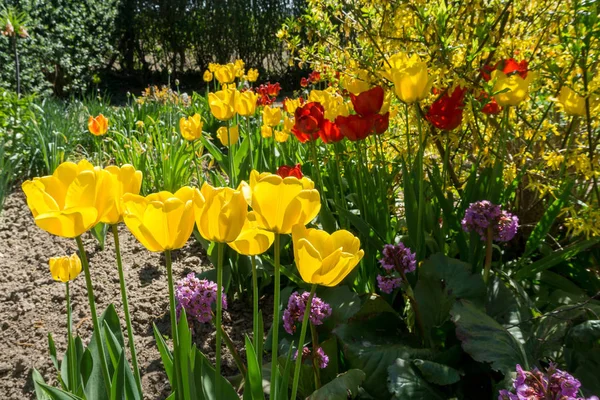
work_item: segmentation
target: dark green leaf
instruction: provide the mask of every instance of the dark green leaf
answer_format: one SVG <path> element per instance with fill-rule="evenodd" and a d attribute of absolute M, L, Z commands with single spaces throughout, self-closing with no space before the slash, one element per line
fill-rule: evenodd
<path fill-rule="evenodd" d="M 398 357 L 388 369 L 389 375 L 387 384 L 388 390 L 394 395 L 393 399 L 403 400 L 407 399 L 419 400 L 423 399 L 432 400 L 443 399 L 441 394 L 416 372 L 410 361 Z"/>
<path fill-rule="evenodd" d="M 350 398 L 355 398 L 358 393 L 358 388 L 365 379 L 365 373 L 356 369 L 352 369 L 340 375 L 333 380 L 314 392 L 312 394 L 309 398 L 311 400 L 346 400 Z"/>
<path fill-rule="evenodd" d="M 419 370 L 424 379 L 431 383 L 442 386 L 454 384 L 460 380 L 460 375 L 457 370 L 446 365 L 426 360 L 416 359 L 412 361 L 414 366 Z"/>

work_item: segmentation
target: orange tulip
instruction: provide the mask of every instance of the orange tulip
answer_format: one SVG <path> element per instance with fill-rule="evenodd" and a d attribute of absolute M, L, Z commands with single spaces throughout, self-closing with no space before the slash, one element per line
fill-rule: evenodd
<path fill-rule="evenodd" d="M 96 136 L 101 136 L 107 133 L 108 127 L 108 119 L 101 114 L 96 117 L 90 116 L 88 120 L 88 128 L 91 133 Z"/>

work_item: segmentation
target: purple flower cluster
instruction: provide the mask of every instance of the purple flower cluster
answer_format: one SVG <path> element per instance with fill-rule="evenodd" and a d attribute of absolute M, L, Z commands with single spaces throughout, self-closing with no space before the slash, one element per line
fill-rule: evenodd
<path fill-rule="evenodd" d="M 311 354 L 310 350 L 306 347 L 303 347 L 302 360 L 304 362 L 312 358 L 316 359 L 317 364 L 321 370 L 322 369 L 326 368 L 329 362 L 329 358 L 322 348 L 319 346 L 315 352 Z M 296 351 L 293 359 L 296 360 L 298 355 L 298 351 Z"/>
<path fill-rule="evenodd" d="M 377 275 L 378 288 L 383 292 L 389 294 L 401 285 L 402 281 L 400 274 L 404 274 L 415 271 L 416 267 L 416 254 L 410 251 L 412 250 L 401 242 L 395 245 L 389 244 L 385 245 L 382 251 L 382 257 L 379 262 L 385 271 L 385 275 Z"/>
<path fill-rule="evenodd" d="M 392 293 L 396 288 L 400 287 L 402 280 L 401 278 L 396 276 L 390 275 L 378 275 L 377 278 L 378 286 L 381 291 L 388 294 Z"/>
<path fill-rule="evenodd" d="M 386 244 L 382 252 L 383 258 L 378 261 L 386 271 L 399 270 L 397 269 L 403 270 L 405 274 L 416 270 L 416 254 L 411 252 L 410 249 L 401 242 L 396 245 Z"/>
<path fill-rule="evenodd" d="M 211 305 L 216 301 L 217 295 L 217 284 L 211 281 L 205 279 L 199 280 L 192 271 L 187 276 L 176 283 L 175 294 L 177 315 L 179 316 L 182 308 L 185 309 L 187 316 L 190 321 L 196 320 L 202 323 L 210 322 L 212 318 L 212 312 Z M 223 308 L 227 309 L 227 301 L 224 291 L 222 297 Z"/>
<path fill-rule="evenodd" d="M 520 365 L 516 365 L 516 378 L 513 382 L 514 393 L 506 390 L 500 390 L 498 400 L 586 400 L 586 399 L 578 396 L 579 389 L 581 385 L 579 381 L 567 372 L 557 369 L 555 365 L 551 364 L 545 374 L 536 368 L 531 371 L 524 371 Z M 591 396 L 588 400 L 600 400 L 595 396 Z"/>
<path fill-rule="evenodd" d="M 293 334 L 296 329 L 296 322 L 302 323 L 306 306 L 306 303 L 310 295 L 309 291 L 301 294 L 297 292 L 293 292 L 288 301 L 288 305 L 283 315 L 284 328 L 289 334 Z M 330 316 L 332 311 L 331 307 L 317 296 L 313 296 L 310 311 L 309 320 L 314 325 L 321 325 L 324 319 Z"/>
<path fill-rule="evenodd" d="M 483 200 L 470 204 L 465 213 L 462 223 L 463 230 L 467 232 L 475 232 L 480 235 L 482 240 L 486 240 L 488 228 L 492 228 L 494 240 L 504 242 L 510 241 L 516 235 L 519 224 L 518 217 L 513 215 L 509 212 L 503 211 L 499 205 L 495 205 L 487 200 Z"/>

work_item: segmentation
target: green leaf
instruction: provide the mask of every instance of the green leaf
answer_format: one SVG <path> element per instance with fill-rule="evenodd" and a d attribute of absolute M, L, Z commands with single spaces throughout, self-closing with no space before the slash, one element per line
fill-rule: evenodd
<path fill-rule="evenodd" d="M 154 335 L 164 368 L 171 386 L 172 387 L 174 386 L 173 375 L 173 357 L 162 335 L 159 331 L 156 325 L 153 322 L 153 327 Z"/>
<path fill-rule="evenodd" d="M 111 330 L 106 321 L 105 320 L 103 324 L 104 332 L 104 340 L 106 344 L 106 348 L 108 351 L 113 368 L 116 368 L 123 352 L 123 348 L 119 344 L 118 340 Z"/>
<path fill-rule="evenodd" d="M 520 364 L 527 370 L 529 364 L 523 346 L 501 325 L 472 303 L 466 300 L 457 300 L 451 311 L 452 319 L 456 326 L 456 336 L 462 343 L 462 349 L 478 362 L 489 362 L 494 370 L 506 373 L 513 371 L 516 364 Z"/>
<path fill-rule="evenodd" d="M 190 365 L 190 352 L 192 348 L 192 341 L 191 332 L 188 325 L 187 316 L 183 308 L 180 316 L 177 330 L 179 342 L 178 354 L 176 354 L 176 359 L 179 358 L 181 376 L 181 380 L 183 388 L 183 399 L 192 399 L 190 389 L 190 387 L 193 383 L 190 374 L 191 369 Z"/>
<path fill-rule="evenodd" d="M 122 351 L 112 378 L 111 387 L 111 400 L 140 400 L 141 398 L 137 388 L 135 380 L 125 357 L 125 352 Z"/>
<path fill-rule="evenodd" d="M 377 294 L 369 294 L 365 299 L 359 311 L 350 318 L 354 321 L 361 320 L 367 320 L 372 318 L 380 314 L 388 313 L 395 318 L 399 318 L 398 312 L 381 296 Z"/>
<path fill-rule="evenodd" d="M 438 279 L 443 282 L 447 294 L 452 296 L 457 299 L 468 299 L 479 304 L 484 304 L 486 289 L 482 277 L 478 274 L 473 274 L 470 265 L 461 261 L 447 257 L 439 253 L 433 255 L 427 260 L 423 264 L 418 273 L 429 275 Z"/>
<path fill-rule="evenodd" d="M 90 231 L 91 232 L 93 237 L 98 241 L 99 246 L 101 250 L 104 250 L 105 242 L 109 225 L 103 223 L 99 223 L 93 227 Z"/>
<path fill-rule="evenodd" d="M 248 371 L 247 375 L 248 379 L 248 384 L 252 400 L 259 400 L 264 399 L 264 394 L 262 384 L 262 365 L 262 360 L 258 359 L 251 341 L 246 334 L 245 339 L 246 354 Z"/>
<path fill-rule="evenodd" d="M 412 248 L 416 248 L 418 227 L 418 203 L 416 193 L 417 191 L 414 185 L 414 179 L 409 173 L 406 166 L 406 162 L 402 161 L 402 175 L 404 178 L 403 182 L 405 213 L 408 231 Z"/>
<path fill-rule="evenodd" d="M 580 380 L 587 395 L 596 394 L 600 393 L 600 382 L 598 379 L 598 371 L 600 371 L 600 320 L 589 320 L 570 329 L 565 339 L 565 359 L 567 363 L 567 368 L 576 378 Z"/>
<path fill-rule="evenodd" d="M 208 400 L 240 400 L 236 392 L 230 383 L 222 376 L 218 376 L 220 390 L 217 394 L 215 375 L 215 370 L 203 353 L 196 349 L 196 360 L 201 363 L 200 383 L 204 393 L 204 397 Z M 198 376 L 196 376 L 196 383 L 198 383 Z"/>
<path fill-rule="evenodd" d="M 554 222 L 567 202 L 574 184 L 574 181 L 569 181 L 564 186 L 564 188 L 560 196 L 551 204 L 535 227 L 527 241 L 524 252 L 521 259 L 528 257 L 539 245 L 543 241 L 550 230 Z"/>
<path fill-rule="evenodd" d="M 382 388 L 387 386 L 388 368 L 398 358 L 408 359 L 417 358 L 423 359 L 430 358 L 432 350 L 411 347 L 410 337 L 402 337 L 400 333 L 403 327 L 401 321 L 396 318 L 390 318 L 390 314 L 386 313 L 365 321 L 353 321 L 348 324 L 342 325 L 334 330 L 334 334 L 338 337 L 341 349 L 345 357 L 346 365 L 349 369 L 360 369 L 366 374 L 367 378 L 363 386 L 368 393 L 377 399 L 386 399 L 390 397 L 382 392 Z"/>
<path fill-rule="evenodd" d="M 37 384 L 45 393 L 51 400 L 83 400 L 82 398 L 64 391 L 61 389 L 50 386 L 45 384 L 46 383 L 37 382 Z"/>
<path fill-rule="evenodd" d="M 405 400 L 411 399 L 418 400 L 424 399 L 431 400 L 444 399 L 441 394 L 416 372 L 410 361 L 401 358 L 397 358 L 392 365 L 388 367 L 389 376 L 387 384 L 388 390 L 394 395 L 392 399 Z"/>
<path fill-rule="evenodd" d="M 333 380 L 311 394 L 308 400 L 346 400 L 350 398 L 355 398 L 358 393 L 358 389 L 359 387 L 365 379 L 366 375 L 362 370 L 352 369 L 339 375 Z"/>
<path fill-rule="evenodd" d="M 32 371 L 32 379 L 34 386 L 36 397 L 37 400 L 49 400 L 50 398 L 43 389 L 40 384 L 45 384 L 45 382 L 42 376 L 37 369 L 33 368 Z"/>
<path fill-rule="evenodd" d="M 340 324 L 345 322 L 360 310 L 361 306 L 359 296 L 347 286 L 344 285 L 331 288 L 325 288 L 318 290 L 317 294 L 320 298 L 331 306 L 332 312 L 331 316 L 324 321 L 324 324 L 331 329 Z"/>
<path fill-rule="evenodd" d="M 53 364 L 57 371 L 58 372 L 60 373 L 61 369 L 58 362 L 57 355 L 56 347 L 53 338 L 52 334 L 48 331 L 48 343 L 50 358 Z"/>
<path fill-rule="evenodd" d="M 415 359 L 412 362 L 415 367 L 419 370 L 424 379 L 431 383 L 442 386 L 454 384 L 460 380 L 460 373 L 455 369 L 446 365 L 426 360 Z"/>
<path fill-rule="evenodd" d="M 429 337 L 433 328 L 440 326 L 449 319 L 449 313 L 452 307 L 454 300 L 453 296 L 449 296 L 439 280 L 428 274 L 422 273 L 414 290 L 415 296 L 426 332 L 426 336 Z"/>
<path fill-rule="evenodd" d="M 549 255 L 535 262 L 524 267 L 517 272 L 515 279 L 518 281 L 534 277 L 537 273 L 553 267 L 560 263 L 565 261 L 575 256 L 579 253 L 595 245 L 600 242 L 600 238 L 592 238 L 594 239 L 583 240 L 569 245 L 560 250 L 556 251 Z"/>

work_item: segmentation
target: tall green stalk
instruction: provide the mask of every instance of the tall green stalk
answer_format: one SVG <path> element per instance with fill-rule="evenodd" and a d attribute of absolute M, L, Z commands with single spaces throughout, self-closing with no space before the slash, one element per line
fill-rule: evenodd
<path fill-rule="evenodd" d="M 270 385 L 272 394 L 276 393 L 277 387 L 278 374 L 277 370 L 278 356 L 279 317 L 280 289 L 280 235 L 275 232 L 274 247 L 274 292 L 272 336 L 272 345 L 271 378 Z"/>
<path fill-rule="evenodd" d="M 294 377 L 292 387 L 292 393 L 290 399 L 295 400 L 296 398 L 299 380 L 300 372 L 302 361 L 302 356 L 304 343 L 306 335 L 307 328 L 310 312 L 310 308 L 312 304 L 312 299 L 315 293 L 317 286 L 316 284 L 312 284 L 311 291 L 305 307 L 302 324 L 300 337 L 297 348 L 297 352 L 294 371 Z"/>
<path fill-rule="evenodd" d="M 255 349 L 259 349 L 259 341 L 262 342 L 263 338 L 258 336 L 258 299 L 259 294 L 258 291 L 257 273 L 256 262 L 256 256 L 250 256 L 251 260 L 252 272 L 253 300 L 253 344 Z"/>
<path fill-rule="evenodd" d="M 175 379 L 175 388 L 173 388 L 176 393 L 177 398 L 182 398 L 183 394 L 181 379 L 180 367 L 179 357 L 179 343 L 177 319 L 172 271 L 172 267 L 171 250 L 165 250 L 164 253 L 167 272 L 169 297 L 170 310 L 171 330 L 174 352 L 173 350 L 174 360 L 173 364 Z"/>
<path fill-rule="evenodd" d="M 69 369 L 68 367 L 69 385 L 72 393 L 76 392 L 77 387 L 77 380 L 78 380 L 75 366 L 76 364 L 76 352 L 72 332 L 72 311 L 70 297 L 69 282 L 65 282 L 66 292 L 67 314 L 68 347 L 67 345 Z"/>
<path fill-rule="evenodd" d="M 86 283 L 88 299 L 91 313 L 93 326 L 98 346 L 98 350 L 100 358 L 101 370 L 105 385 L 106 393 L 111 394 L 111 383 L 105 351 L 103 337 L 96 312 L 95 301 L 95 297 L 93 291 L 93 286 L 89 269 L 89 266 L 85 250 L 80 236 L 77 236 L 76 239 L 84 272 Z"/>
<path fill-rule="evenodd" d="M 120 288 L 123 306 L 123 310 L 125 315 L 126 325 L 128 337 L 128 342 L 132 360 L 134 377 L 140 395 L 143 396 L 140 373 L 139 369 L 131 320 L 129 309 L 127 291 L 123 269 L 118 232 L 118 228 L 117 224 L 113 224 L 111 227 L 113 234 L 113 239 L 114 239 Z"/>
<path fill-rule="evenodd" d="M 486 254 L 484 268 L 484 272 L 483 279 L 486 284 L 489 279 L 490 272 L 492 259 L 493 249 L 493 230 L 491 226 L 487 228 L 486 247 Z"/>
<path fill-rule="evenodd" d="M 223 271 L 224 243 L 217 243 L 218 258 L 217 273 L 217 288 L 216 311 L 216 354 L 215 371 L 216 393 L 220 393 L 221 350 L 222 334 L 222 295 Z"/>
<path fill-rule="evenodd" d="M 418 108 L 418 103 L 414 103 L 417 110 L 417 122 L 419 137 L 419 144 L 417 168 L 418 168 L 418 182 L 419 186 L 418 199 L 417 232 L 417 260 L 423 260 L 425 254 L 424 247 L 424 234 L 423 230 L 424 208 L 424 193 L 423 164 L 425 141 L 422 128 L 420 114 Z"/>

